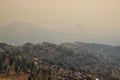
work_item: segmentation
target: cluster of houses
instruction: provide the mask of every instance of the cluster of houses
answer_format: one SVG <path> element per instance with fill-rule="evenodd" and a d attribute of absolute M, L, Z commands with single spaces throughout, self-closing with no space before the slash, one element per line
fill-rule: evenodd
<path fill-rule="evenodd" d="M 83 80 L 87 80 L 87 78 L 88 76 L 94 80 L 102 80 L 104 79 L 100 79 L 96 77 L 94 77 L 91 75 L 85 75 L 78 71 L 73 71 L 75 72 L 71 72 L 73 73 L 72 76 L 73 77 L 77 80 L 84 78 L 86 78 Z M 53 72 L 56 73 L 57 76 L 56 77 L 57 80 L 71 80 L 70 77 L 65 76 L 61 75 L 63 76 L 57 75 L 57 72 Z M 36 65 L 40 63 L 40 64 L 45 63 L 43 64 L 47 64 L 47 62 L 45 62 L 41 60 L 40 60 L 37 58 L 33 58 L 34 64 Z M 59 65 L 54 65 L 55 68 L 60 67 Z M 61 72 L 62 70 L 64 68 L 61 68 Z M 55 70 L 54 69 L 54 71 L 55 71 Z"/>

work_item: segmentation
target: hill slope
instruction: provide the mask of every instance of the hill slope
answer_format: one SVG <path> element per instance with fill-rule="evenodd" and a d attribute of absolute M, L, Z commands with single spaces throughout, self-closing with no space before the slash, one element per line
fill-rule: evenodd
<path fill-rule="evenodd" d="M 63 67 L 75 70 L 80 70 L 91 73 L 92 74 L 96 74 L 102 76 L 106 78 L 112 77 L 116 77 L 120 79 L 120 62 L 120 48 L 119 46 L 115 47 L 108 45 L 95 44 L 85 43 L 78 42 L 72 43 L 62 43 L 61 45 L 51 44 L 53 43 L 43 42 L 45 43 L 37 44 L 27 43 L 21 46 L 17 46 L 3 47 L 5 50 L 12 51 L 14 53 L 21 53 L 26 55 L 31 55 L 32 57 L 36 57 L 46 62 L 63 66 Z"/>

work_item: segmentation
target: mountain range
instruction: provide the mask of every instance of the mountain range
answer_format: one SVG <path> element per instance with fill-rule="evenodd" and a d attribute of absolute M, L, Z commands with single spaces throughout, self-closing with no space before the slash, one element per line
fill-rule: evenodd
<path fill-rule="evenodd" d="M 58 43 L 70 41 L 70 42 L 75 40 L 72 40 L 77 38 L 72 34 L 71 36 L 71 34 L 66 32 L 56 31 L 52 29 L 48 29 L 43 26 L 38 26 L 30 23 L 24 22 L 17 21 L 19 22 L 15 22 L 6 26 L 2 27 L 0 30 L 0 39 L 1 37 L 0 42 L 3 42 L 17 44 L 22 44 L 27 42 L 27 41 L 35 43 L 40 42 L 45 42 L 43 41 L 49 42 L 53 42 Z"/>

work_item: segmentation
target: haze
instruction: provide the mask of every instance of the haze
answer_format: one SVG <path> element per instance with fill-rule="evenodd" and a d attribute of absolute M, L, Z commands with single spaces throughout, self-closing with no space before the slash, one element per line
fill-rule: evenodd
<path fill-rule="evenodd" d="M 120 0 L 0 0 L 0 42 L 15 43 L 15 44 L 27 42 L 42 42 L 46 41 L 55 43 L 70 42 L 78 41 L 82 42 L 99 43 L 106 44 L 119 45 L 120 43 L 120 36 L 119 38 L 120 30 Z"/>

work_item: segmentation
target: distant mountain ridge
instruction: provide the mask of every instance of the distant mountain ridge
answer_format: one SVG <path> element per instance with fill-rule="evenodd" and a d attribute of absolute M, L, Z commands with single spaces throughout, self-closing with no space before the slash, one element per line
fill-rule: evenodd
<path fill-rule="evenodd" d="M 66 41 L 71 39 L 72 36 L 70 34 L 57 31 L 50 29 L 48 29 L 42 26 L 38 26 L 30 23 L 23 22 L 17 21 L 19 22 L 15 22 L 7 26 L 3 27 L 0 31 L 0 42 L 4 42 L 11 43 L 19 44 L 27 42 L 27 41 L 35 43 L 33 42 L 40 42 L 38 41 L 44 42 L 42 41 L 51 42 L 57 42 L 55 43 L 63 42 L 62 38 L 66 39 Z"/>

